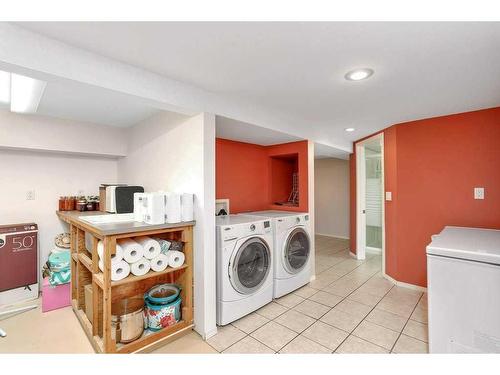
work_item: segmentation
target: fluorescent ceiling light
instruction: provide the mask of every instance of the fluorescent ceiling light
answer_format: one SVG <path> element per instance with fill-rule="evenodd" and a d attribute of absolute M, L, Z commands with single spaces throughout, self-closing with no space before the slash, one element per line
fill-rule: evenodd
<path fill-rule="evenodd" d="M 363 80 L 369 78 L 375 72 L 371 69 L 367 68 L 362 68 L 364 69 L 357 69 L 350 71 L 346 73 L 345 78 L 346 80 L 355 81 Z"/>
<path fill-rule="evenodd" d="M 0 103 L 3 104 L 9 104 L 10 102 L 11 79 L 11 74 L 7 72 L 1 71 L 0 72 Z"/>
<path fill-rule="evenodd" d="M 348 128 L 343 129 L 347 132 L 351 132 L 355 131 L 355 128 L 350 127 Z"/>
<path fill-rule="evenodd" d="M 11 98 L 11 111 L 21 113 L 35 113 L 37 109 L 46 86 L 46 82 L 20 75 L 12 73 L 11 78 L 11 90 L 10 94 Z"/>

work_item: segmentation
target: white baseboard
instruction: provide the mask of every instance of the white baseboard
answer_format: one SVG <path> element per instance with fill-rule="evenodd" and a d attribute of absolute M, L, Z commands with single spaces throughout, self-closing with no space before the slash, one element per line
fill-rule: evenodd
<path fill-rule="evenodd" d="M 197 331 L 195 326 L 194 330 L 201 336 L 204 341 L 205 339 L 205 341 L 214 336 L 217 334 L 217 327 L 210 331 L 203 334 Z"/>
<path fill-rule="evenodd" d="M 342 235 L 327 234 L 316 232 L 315 231 L 315 235 L 324 236 L 326 237 L 337 238 L 349 240 L 350 238 L 351 237 L 341 236 Z"/>
<path fill-rule="evenodd" d="M 368 246 L 364 249 L 366 249 L 366 252 L 378 254 L 381 254 L 382 253 L 382 249 L 379 248 L 369 247 Z"/>
<path fill-rule="evenodd" d="M 383 277 L 390 281 L 396 285 L 400 287 L 404 287 L 405 288 L 422 292 L 427 292 L 427 288 L 425 287 L 420 286 L 403 282 L 395 280 L 395 279 L 385 273 L 383 273 Z"/>

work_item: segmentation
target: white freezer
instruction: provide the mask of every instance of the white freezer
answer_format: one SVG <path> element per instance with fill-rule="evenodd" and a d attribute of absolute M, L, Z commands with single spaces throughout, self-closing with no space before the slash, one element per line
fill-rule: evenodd
<path fill-rule="evenodd" d="M 428 294 L 429 315 L 429 353 L 500 353 L 500 230 L 454 227 L 445 227 L 442 232 L 432 237 L 432 241 L 427 247 Z"/>

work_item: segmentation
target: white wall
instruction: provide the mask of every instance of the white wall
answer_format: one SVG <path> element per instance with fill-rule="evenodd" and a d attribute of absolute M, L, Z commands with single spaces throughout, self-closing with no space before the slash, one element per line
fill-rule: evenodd
<path fill-rule="evenodd" d="M 194 293 L 194 310 L 195 329 L 204 337 L 208 337 L 216 332 L 215 259 L 215 139 L 215 116 L 204 113 L 191 117 L 169 113 L 161 113 L 133 127 L 128 130 L 128 140 L 127 157 L 118 161 L 118 177 L 121 182 L 143 185 L 146 191 L 164 190 L 182 192 L 190 192 L 195 194 L 194 261 L 194 276 L 195 280 Z"/>
<path fill-rule="evenodd" d="M 315 203 L 315 188 L 314 190 L 315 182 L 315 161 L 314 157 L 315 153 L 315 145 L 313 141 L 308 141 L 308 202 L 310 222 L 311 231 L 313 232 L 311 236 L 311 248 L 315 250 L 315 210 L 316 212 Z M 311 280 L 315 280 L 315 251 L 313 251 L 311 259 Z"/>
<path fill-rule="evenodd" d="M 315 160 L 315 177 L 314 181 L 315 187 L 315 224 L 316 234 L 321 234 L 344 238 L 349 238 L 350 213 L 349 208 L 349 161 L 340 159 L 330 158 Z"/>
<path fill-rule="evenodd" d="M 27 222 L 36 222 L 39 226 L 40 263 L 45 263 L 54 244 L 54 237 L 59 233 L 67 231 L 67 226 L 60 221 L 54 212 L 58 209 L 58 198 L 62 195 L 74 195 L 81 191 L 86 195 L 98 195 L 98 186 L 105 181 L 116 181 L 117 175 L 117 161 L 110 159 L 75 156 L 23 151 L 0 150 L 0 225 Z M 26 194 L 28 190 L 35 190 L 35 200 L 26 200 Z"/>
<path fill-rule="evenodd" d="M 0 149 L 11 149 L 45 151 L 65 153 L 96 155 L 114 157 L 124 156 L 126 151 L 125 133 L 121 128 L 67 120 L 44 116 L 18 114 L 5 110 L 0 110 Z"/>

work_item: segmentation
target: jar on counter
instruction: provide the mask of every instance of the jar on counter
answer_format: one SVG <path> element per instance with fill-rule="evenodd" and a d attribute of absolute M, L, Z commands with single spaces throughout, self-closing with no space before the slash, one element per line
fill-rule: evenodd
<path fill-rule="evenodd" d="M 76 210 L 80 211 L 81 212 L 86 211 L 87 205 L 87 201 L 83 198 L 83 199 L 81 198 L 76 201 Z"/>
<path fill-rule="evenodd" d="M 86 206 L 86 210 L 89 211 L 95 211 L 96 209 L 96 202 L 91 200 L 89 200 L 88 202 L 87 200 Z"/>
<path fill-rule="evenodd" d="M 71 202 L 70 198 L 72 197 L 66 196 L 64 201 L 65 203 L 64 202 L 65 211 L 70 211 L 71 209 Z"/>
<path fill-rule="evenodd" d="M 67 210 L 65 208 L 65 201 L 66 197 L 62 196 L 59 197 L 59 202 L 58 207 L 59 211 L 63 211 Z"/>
<path fill-rule="evenodd" d="M 76 198 L 75 196 L 71 196 L 69 200 L 70 200 L 69 206 L 71 211 L 76 209 Z"/>

